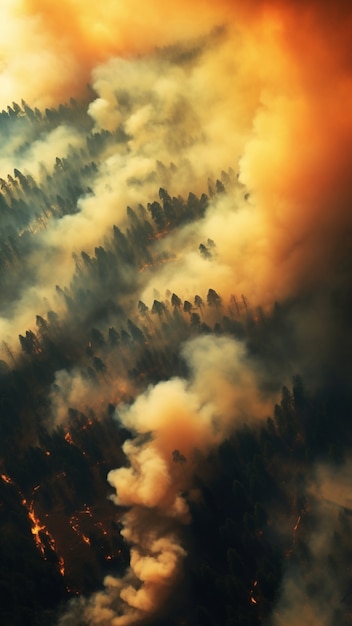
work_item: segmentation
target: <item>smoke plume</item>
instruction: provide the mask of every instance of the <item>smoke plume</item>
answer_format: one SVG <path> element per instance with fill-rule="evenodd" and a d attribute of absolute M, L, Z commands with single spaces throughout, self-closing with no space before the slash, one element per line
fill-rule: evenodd
<path fill-rule="evenodd" d="M 20 234 L 26 233 L 25 262 L 18 285 L 7 287 L 8 300 L 1 305 L 0 333 L 6 342 L 31 326 L 36 315 L 55 309 L 73 333 L 83 332 L 66 311 L 72 289 L 88 302 L 92 283 L 84 284 L 84 264 L 91 267 L 99 245 L 112 246 L 114 228 L 128 229 L 126 208 L 160 201 L 160 188 L 172 198 L 205 193 L 209 194 L 203 214 L 169 231 L 169 222 L 152 238 L 152 262 L 123 263 L 109 302 L 114 313 L 102 315 L 96 301 L 86 309 L 91 324 L 120 323 L 120 307 L 132 318 L 139 300 L 151 308 L 156 297 L 163 301 L 173 293 L 191 302 L 197 293 L 205 302 L 208 289 L 216 286 L 227 314 L 231 295 L 245 296 L 253 306 L 271 311 L 275 301 L 296 302 L 310 298 L 311 310 L 296 323 L 302 369 L 311 357 L 303 351 L 308 328 L 314 327 L 314 362 L 332 349 L 326 337 L 332 324 L 330 313 L 334 292 L 348 289 L 351 245 L 350 174 L 352 129 L 351 48 L 349 41 L 352 13 L 343 2 L 285 2 L 264 0 L 256 2 L 182 2 L 170 4 L 156 0 L 147 3 L 106 1 L 98 7 L 79 0 L 67 0 L 49 5 L 41 0 L 3 1 L 1 13 L 4 34 L 0 46 L 0 102 L 16 120 L 12 130 L 0 129 L 6 141 L 0 148 L 0 177 L 17 167 L 31 176 L 38 189 L 31 214 Z M 123 534 L 131 548 L 130 569 L 122 580 L 107 577 L 104 590 L 78 606 L 88 624 L 124 626 L 152 615 L 162 607 L 180 574 L 185 553 L 182 527 L 189 522 L 189 501 L 197 496 L 193 484 L 200 458 L 216 446 L 239 424 L 267 416 L 271 406 L 259 391 L 260 374 L 242 346 L 225 337 L 203 337 L 176 347 L 190 372 L 189 377 L 174 377 L 147 388 L 129 385 L 129 404 L 117 405 L 118 420 L 135 435 L 123 444 L 128 466 L 111 471 L 107 479 L 115 490 L 114 503 L 128 509 L 123 515 Z M 58 368 L 49 401 L 56 424 L 65 422 L 68 406 L 106 402 L 111 390 L 116 404 L 120 385 L 115 382 L 122 372 L 109 361 L 110 373 L 96 392 L 80 370 Z M 54 108 L 75 96 L 84 110 L 84 122 L 55 123 Z M 52 187 L 52 197 L 46 199 L 40 222 L 36 205 L 46 184 Z M 329 311 L 321 324 L 315 325 L 312 313 L 323 300 Z M 199 245 L 211 240 L 212 254 L 200 255 Z M 215 316 L 209 306 L 202 321 L 213 327 Z M 35 125 L 47 109 L 44 128 L 38 138 Z M 78 610 L 76 605 L 61 624 L 73 624 Z M 8 186 L 19 201 L 22 194 L 11 180 Z M 68 211 L 63 197 L 68 188 L 73 207 Z M 32 123 L 23 127 L 25 109 Z M 20 114 L 14 105 L 24 99 Z M 63 176 L 72 167 L 69 183 Z M 95 368 L 104 369 L 100 356 Z M 301 602 L 302 588 L 294 591 Z M 74 169 L 81 158 L 82 171 Z"/>
<path fill-rule="evenodd" d="M 89 600 L 83 611 L 88 624 L 130 624 L 149 618 L 161 610 L 182 570 L 182 562 L 186 554 L 182 541 L 182 526 L 190 522 L 189 502 L 200 497 L 193 481 L 201 460 L 238 426 L 264 416 L 270 405 L 258 389 L 241 344 L 227 338 L 216 338 L 210 336 L 189 341 L 182 350 L 190 368 L 190 380 L 174 378 L 151 387 L 138 397 L 131 406 L 118 406 L 118 420 L 136 436 L 126 441 L 123 447 L 129 466 L 110 471 L 107 479 L 117 492 L 112 498 L 116 505 L 128 508 L 122 519 L 123 527 L 122 533 L 131 548 L 130 568 L 123 579 L 106 578 L 104 592 L 100 592 Z M 66 615 L 62 624 L 70 624 L 70 615 Z M 74 621 L 77 609 L 74 605 L 71 616 Z"/>

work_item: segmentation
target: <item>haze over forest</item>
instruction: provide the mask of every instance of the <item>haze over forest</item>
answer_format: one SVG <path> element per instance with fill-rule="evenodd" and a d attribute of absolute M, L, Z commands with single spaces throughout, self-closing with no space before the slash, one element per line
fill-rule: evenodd
<path fill-rule="evenodd" d="M 0 623 L 6 626 L 346 626 L 352 615 L 351 375 L 352 147 L 352 11 L 347 1 L 281 0 L 163 2 L 111 1 L 93 7 L 82 1 L 3 0 L 1 7 L 0 96 Z"/>

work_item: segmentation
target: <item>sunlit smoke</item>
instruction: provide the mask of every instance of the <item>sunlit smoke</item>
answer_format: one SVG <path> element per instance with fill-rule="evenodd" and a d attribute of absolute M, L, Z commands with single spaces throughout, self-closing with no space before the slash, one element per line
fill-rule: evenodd
<path fill-rule="evenodd" d="M 0 100 L 4 108 L 23 99 L 33 108 L 56 107 L 74 96 L 84 103 L 86 118 L 84 131 L 73 122 L 44 129 L 38 138 L 33 126 L 23 129 L 24 108 L 10 131 L 6 130 L 0 150 L 1 180 L 16 168 L 29 172 L 38 185 L 63 165 L 59 159 L 80 157 L 85 167 L 92 165 L 87 138 L 105 132 L 112 139 L 94 155 L 94 177 L 77 192 L 72 210 L 55 217 L 56 204 L 60 202 L 60 180 L 40 222 L 35 205 L 21 236 L 36 236 L 37 248 L 29 250 L 24 280 L 13 290 L 11 303 L 2 305 L 1 334 L 6 341 L 30 328 L 35 317 L 55 308 L 64 319 L 68 294 L 54 286 L 70 287 L 77 278 L 73 255 L 93 255 L 97 245 L 110 245 L 114 226 L 126 228 L 126 207 L 157 201 L 160 186 L 173 196 L 208 193 L 207 204 L 202 216 L 169 230 L 169 223 L 153 239 L 153 257 L 147 262 L 121 268 L 120 282 L 129 286 L 111 296 L 130 313 L 141 299 L 151 308 L 156 292 L 164 300 L 168 291 L 190 300 L 214 287 L 222 294 L 225 314 L 232 294 L 243 294 L 255 305 L 271 310 L 276 300 L 288 300 L 346 283 L 346 256 L 351 244 L 350 177 L 352 126 L 351 52 L 349 42 L 351 14 L 342 3 L 249 2 L 245 8 L 229 1 L 168 4 L 155 0 L 146 4 L 106 2 L 101 6 L 88 6 L 80 0 L 67 0 L 50 6 L 41 0 L 3 1 L 2 12 L 3 35 L 0 47 Z M 186 552 L 182 540 L 182 526 L 189 522 L 189 508 L 197 462 L 239 424 L 268 415 L 269 403 L 258 392 L 258 376 L 244 349 L 227 338 L 205 338 L 177 347 L 190 370 L 190 378 L 173 378 L 142 391 L 131 405 L 117 406 L 118 419 L 134 434 L 123 446 L 129 465 L 109 472 L 109 481 L 116 491 L 115 504 L 130 509 L 125 513 L 123 534 L 131 548 L 131 566 L 124 579 L 107 578 L 104 590 L 82 605 L 88 624 L 124 625 L 159 610 L 181 572 Z M 121 371 L 111 365 L 110 379 L 102 377 L 96 388 L 83 370 L 58 368 L 50 396 L 54 424 L 65 423 L 69 407 L 98 406 L 120 396 Z M 209 257 L 199 254 L 199 245 L 211 238 L 217 251 Z M 215 316 L 207 309 L 203 322 L 213 325 Z M 319 328 L 318 342 L 324 343 L 326 326 Z M 128 389 L 132 397 L 137 391 L 131 383 Z M 227 184 L 215 184 L 222 175 Z M 305 317 L 301 327 L 312 322 Z M 297 598 L 306 597 L 300 588 Z"/>
<path fill-rule="evenodd" d="M 122 534 L 131 547 L 130 568 L 123 579 L 118 580 L 108 577 L 105 582 L 105 591 L 90 599 L 86 606 L 86 620 L 94 625 L 104 623 L 105 611 L 109 609 L 116 625 L 131 623 L 160 611 L 180 573 L 186 552 L 182 542 L 182 526 L 190 522 L 189 501 L 198 497 L 193 480 L 200 460 L 224 439 L 235 427 L 264 415 L 269 405 L 258 390 L 241 345 L 227 338 L 203 337 L 184 345 L 184 353 L 191 370 L 190 381 L 175 378 L 151 387 L 130 406 L 118 407 L 118 420 L 137 436 L 125 442 L 123 449 L 129 462 L 129 466 L 110 471 L 107 479 L 117 492 L 112 498 L 118 506 L 129 507 L 124 516 Z"/>

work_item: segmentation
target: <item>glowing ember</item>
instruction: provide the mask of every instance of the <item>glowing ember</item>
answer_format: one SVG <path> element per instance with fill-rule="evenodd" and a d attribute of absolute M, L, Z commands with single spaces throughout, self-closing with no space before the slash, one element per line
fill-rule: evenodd
<path fill-rule="evenodd" d="M 73 441 L 70 433 L 68 432 L 67 432 L 64 437 L 67 443 L 68 443 L 72 445 L 73 445 Z"/>
<path fill-rule="evenodd" d="M 1 478 L 4 482 L 8 484 L 12 484 L 12 485 L 14 484 L 12 480 L 9 476 L 5 474 L 1 474 Z"/>
<path fill-rule="evenodd" d="M 40 549 L 41 553 L 45 556 L 45 547 L 40 537 L 40 532 L 46 530 L 45 525 L 41 524 L 39 519 L 35 515 L 32 501 L 29 506 L 28 515 L 29 519 L 31 520 L 32 524 L 31 532 L 34 537 L 37 548 Z"/>
<path fill-rule="evenodd" d="M 254 597 L 255 590 L 258 584 L 258 583 L 257 579 L 253 584 L 253 587 L 250 592 L 250 602 L 255 605 L 259 603 L 257 601 Z"/>

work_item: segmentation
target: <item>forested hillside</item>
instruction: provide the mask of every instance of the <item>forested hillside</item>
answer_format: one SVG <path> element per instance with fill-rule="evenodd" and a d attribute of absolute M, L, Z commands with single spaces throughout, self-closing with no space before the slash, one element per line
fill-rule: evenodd
<path fill-rule="evenodd" d="M 43 300 L 29 327 L 2 344 L 1 379 L 1 621 L 5 624 L 54 624 L 66 612 L 72 597 L 96 598 L 106 576 L 123 579 L 129 570 L 130 552 L 138 541 L 122 535 L 128 509 L 148 509 L 158 534 L 170 515 L 159 501 L 128 498 L 114 505 L 112 469 L 132 466 L 139 482 L 143 483 L 143 465 L 136 466 L 126 442 L 145 450 L 157 435 L 147 421 L 141 436 L 124 414 L 140 394 L 152 394 L 162 384 L 182 383 L 186 397 L 203 367 L 214 367 L 216 406 L 207 442 L 201 438 L 189 447 L 187 427 L 178 434 L 177 414 L 169 417 L 170 455 L 162 471 L 178 483 L 189 514 L 170 524 L 179 544 L 179 564 L 152 581 L 163 589 L 156 607 L 140 607 L 132 619 L 164 624 L 264 624 L 269 618 L 279 625 L 295 600 L 285 598 L 287 585 L 295 586 L 299 601 L 307 603 L 312 611 L 332 611 L 334 623 L 347 624 L 351 608 L 351 579 L 349 573 L 350 500 L 347 493 L 331 497 L 325 484 L 337 477 L 342 483 L 351 445 L 349 422 L 350 393 L 341 376 L 309 389 L 297 368 L 304 351 L 297 321 L 304 317 L 308 301 L 278 303 L 272 308 L 252 307 L 245 294 L 234 294 L 224 300 L 216 282 L 200 293 L 154 292 L 155 298 L 147 303 L 138 298 L 144 285 L 163 264 L 176 265 L 180 250 L 167 244 L 172 234 L 205 219 L 208 208 L 234 192 L 248 204 L 248 195 L 231 167 L 210 181 L 200 195 L 190 189 L 187 196 L 170 196 L 165 186 L 170 172 L 177 181 L 177 166 L 156 162 L 152 178 L 156 196 L 127 208 L 122 225 L 113 224 L 102 241 L 97 241 L 93 252 L 79 249 L 73 255 L 75 271 L 69 284 L 56 285 L 53 304 Z M 39 178 L 16 169 L 1 181 L 1 247 L 2 315 L 10 317 L 23 293 L 34 285 L 47 256 L 38 259 L 41 235 L 77 211 L 77 201 L 82 195 L 94 199 L 92 188 L 103 155 L 112 147 L 127 141 L 123 133 L 94 132 L 84 109 L 74 101 L 55 110 L 33 111 L 27 104 L 14 104 L 1 114 L 1 134 L 22 133 L 32 142 L 35 136 L 54 132 L 61 124 L 71 123 L 85 135 L 85 146 L 56 159 L 49 173 L 42 164 Z M 210 231 L 207 240 L 200 241 L 193 253 L 211 266 L 219 251 Z M 77 604 L 61 623 L 91 623 L 90 605 Z M 226 427 L 216 426 L 222 401 L 226 399 Z M 324 549 L 317 554 L 312 534 L 324 535 Z M 105 587 L 106 603 L 113 612 L 117 597 Z M 265 409 L 259 409 L 249 395 L 255 393 Z M 201 353 L 195 362 L 187 345 Z M 174 401 L 171 385 L 165 411 Z M 20 156 L 31 147 L 26 143 L 17 149 Z M 226 383 L 242 390 L 232 395 Z M 348 311 L 345 304 L 337 310 L 344 317 Z M 331 361 L 331 368 L 339 375 L 339 366 Z M 256 385 L 251 379 L 251 367 L 256 373 Z"/>
<path fill-rule="evenodd" d="M 0 7 L 3 30 L 0 63 L 0 624 L 13 626 L 348 626 L 352 616 L 351 378 L 352 320 L 351 273 L 351 83 L 349 39 L 352 12 L 340 3 L 240 2 L 146 3 L 91 5 L 69 0 L 50 6 L 37 0 L 19 0 Z"/>

